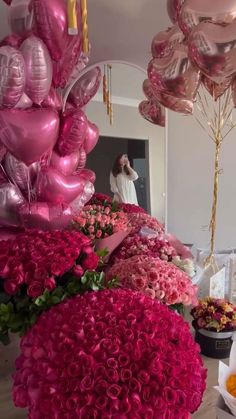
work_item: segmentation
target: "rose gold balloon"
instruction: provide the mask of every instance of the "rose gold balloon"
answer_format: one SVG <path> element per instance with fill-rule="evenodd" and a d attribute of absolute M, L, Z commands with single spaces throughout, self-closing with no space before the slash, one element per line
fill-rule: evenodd
<path fill-rule="evenodd" d="M 145 95 L 147 99 L 151 99 L 152 101 L 152 99 L 156 100 L 156 96 L 154 86 L 153 88 L 151 81 L 149 79 L 145 79 L 147 80 L 144 80 L 143 85 L 143 92 Z"/>
<path fill-rule="evenodd" d="M 216 83 L 205 76 L 203 74 L 202 78 L 202 82 L 207 91 L 208 91 L 215 101 L 224 94 L 226 90 L 230 87 L 232 80 L 231 78 L 230 78 L 223 82 L 219 84 Z"/>
<path fill-rule="evenodd" d="M 205 75 L 217 83 L 222 83 L 236 72 L 236 21 L 226 26 L 224 26 L 208 22 L 202 22 L 193 30 L 189 38 L 189 56 L 192 61 L 202 72 Z"/>
<path fill-rule="evenodd" d="M 234 21 L 236 17 L 236 4 L 235 0 L 186 0 L 183 5 L 180 12 L 178 20 L 179 25 L 182 31 L 187 35 L 200 23 L 205 21 L 224 24 L 228 24 Z"/>
<path fill-rule="evenodd" d="M 12 47 L 8 46 L 2 46 L 0 49 L 0 107 L 14 107 L 20 99 L 24 91 L 25 83 L 25 66 L 24 59 L 20 51 Z"/>
<path fill-rule="evenodd" d="M 185 0 L 167 0 L 167 11 L 170 18 L 173 23 L 176 23 L 182 6 Z"/>
<path fill-rule="evenodd" d="M 145 119 L 150 122 L 156 125 L 163 127 L 165 126 L 165 110 L 162 105 L 160 105 L 157 101 L 151 100 L 147 101 L 142 101 L 139 105 L 139 111 L 141 115 Z"/>
<path fill-rule="evenodd" d="M 171 28 L 165 31 L 159 32 L 153 39 L 151 48 L 152 50 L 152 54 L 154 58 L 163 58 L 167 56 L 172 52 L 176 45 L 177 45 L 183 42 L 184 38 L 183 34 L 177 25 L 176 25 Z"/>
<path fill-rule="evenodd" d="M 161 59 L 157 58 L 153 59 L 149 64 L 148 69 L 148 76 L 151 82 L 158 91 L 164 91 L 169 94 L 177 97 L 189 100 L 195 99 L 197 91 L 199 87 L 201 79 L 200 75 L 200 71 L 196 70 L 191 63 L 188 57 L 188 51 L 186 46 L 182 45 L 178 45 L 170 56 Z"/>

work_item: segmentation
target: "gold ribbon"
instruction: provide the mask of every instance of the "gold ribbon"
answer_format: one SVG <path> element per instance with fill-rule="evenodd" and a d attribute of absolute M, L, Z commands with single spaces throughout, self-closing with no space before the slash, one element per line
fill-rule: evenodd
<path fill-rule="evenodd" d="M 68 31 L 69 35 L 77 35 L 78 33 L 77 11 L 77 0 L 67 0 L 67 6 L 68 24 Z"/>
<path fill-rule="evenodd" d="M 87 1 L 88 0 L 81 0 L 81 20 L 82 28 L 83 46 L 82 48 L 85 55 L 89 53 L 89 46 L 88 31 L 87 16 L 88 18 Z"/>

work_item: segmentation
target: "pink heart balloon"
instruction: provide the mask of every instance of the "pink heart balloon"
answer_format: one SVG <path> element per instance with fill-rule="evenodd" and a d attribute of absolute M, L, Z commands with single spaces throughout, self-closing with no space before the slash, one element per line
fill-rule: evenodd
<path fill-rule="evenodd" d="M 20 46 L 23 41 L 22 37 L 20 35 L 13 33 L 10 35 L 9 35 L 2 40 L 0 44 L 0 46 L 10 46 L 16 49 L 19 49 Z"/>
<path fill-rule="evenodd" d="M 68 204 L 74 200 L 81 194 L 84 188 L 86 181 L 83 177 L 77 176 L 78 175 L 65 176 L 60 173 L 54 168 L 49 167 L 46 169 L 42 169 L 38 176 L 36 188 L 38 198 L 42 201 L 48 202 L 54 204 L 59 204 L 66 203 Z"/>
<path fill-rule="evenodd" d="M 8 226 L 12 226 L 16 227 L 20 225 L 20 221 L 18 211 L 20 206 L 25 203 L 25 201 L 19 189 L 14 185 L 10 183 L 6 183 L 0 186 L 0 225 Z"/>
<path fill-rule="evenodd" d="M 56 169 L 57 171 L 66 176 L 70 175 L 76 171 L 80 158 L 80 152 L 78 151 L 66 156 L 62 157 L 55 151 L 53 151 L 50 163 L 50 165 Z"/>
<path fill-rule="evenodd" d="M 92 171 L 88 169 L 81 169 L 83 170 L 79 170 L 75 173 L 78 175 L 79 175 L 88 181 L 94 184 L 96 180 L 96 174 Z"/>
<path fill-rule="evenodd" d="M 160 59 L 156 58 L 149 63 L 148 70 L 148 76 L 151 82 L 158 91 L 164 91 L 168 94 L 179 98 L 191 100 L 195 99 L 201 80 L 200 71 L 196 70 L 191 63 L 188 57 L 188 51 L 186 46 L 178 44 L 172 54 L 165 58 Z"/>
<path fill-rule="evenodd" d="M 58 112 L 61 111 L 61 110 L 63 106 L 63 102 L 62 95 L 58 92 L 52 86 L 47 96 L 42 103 L 41 106 L 47 108 L 51 108 L 57 110 Z"/>
<path fill-rule="evenodd" d="M 75 67 L 79 61 L 81 54 L 81 39 L 75 36 L 71 36 L 68 40 L 68 44 L 65 48 L 62 58 L 58 62 L 56 61 L 53 62 L 53 83 L 55 87 L 59 87 L 63 89 L 67 84 L 73 73 Z"/>
<path fill-rule="evenodd" d="M 69 155 L 79 150 L 82 145 L 83 145 L 85 138 L 87 134 L 88 122 L 86 117 L 84 113 L 80 110 L 74 109 L 65 112 L 61 119 L 61 130 L 60 135 L 57 146 L 60 153 L 63 156 Z"/>
<path fill-rule="evenodd" d="M 59 126 L 59 118 L 57 113 L 49 109 L 36 109 L 32 108 L 25 110 L 12 109 L 10 110 L 0 110 L 0 137 L 2 142 L 6 147 L 17 159 L 22 161 L 28 166 L 37 161 L 48 151 L 53 148 L 58 138 Z"/>
<path fill-rule="evenodd" d="M 99 131 L 98 127 L 94 124 L 88 121 L 88 126 L 84 143 L 84 149 L 87 154 L 88 154 L 93 150 L 97 143 L 99 138 Z"/>
<path fill-rule="evenodd" d="M 202 78 L 202 82 L 207 91 L 208 91 L 215 101 L 224 94 L 226 90 L 230 87 L 232 80 L 231 78 L 230 78 L 219 84 L 216 83 L 205 76 L 203 74 Z"/>
<path fill-rule="evenodd" d="M 152 50 L 152 54 L 154 58 L 163 58 L 168 56 L 174 50 L 175 46 L 183 42 L 184 38 L 183 34 L 177 25 L 176 25 L 171 28 L 165 31 L 159 32 L 153 39 L 151 48 Z"/>
<path fill-rule="evenodd" d="M 165 110 L 158 102 L 153 100 L 148 100 L 150 101 L 142 101 L 139 105 L 139 111 L 141 115 L 143 118 L 152 123 L 163 127 L 165 126 Z"/>
<path fill-rule="evenodd" d="M 73 214 L 77 214 L 92 197 L 93 196 L 95 191 L 93 183 L 92 183 L 88 181 L 85 185 L 83 191 L 80 196 L 75 199 L 71 204 L 70 206 L 71 206 L 73 213 Z"/>
<path fill-rule="evenodd" d="M 102 76 L 100 67 L 97 66 L 86 73 L 81 77 L 78 80 L 73 86 L 69 95 L 69 101 L 74 105 L 80 108 L 86 105 L 96 94 L 99 88 L 101 81 Z"/>
<path fill-rule="evenodd" d="M 189 56 L 192 61 L 202 72 L 206 76 L 218 84 L 223 82 L 228 78 L 234 75 L 236 70 L 236 20 L 234 22 L 226 26 L 221 25 L 208 22 L 202 22 L 194 29 L 189 37 Z"/>
<path fill-rule="evenodd" d="M 80 33 L 74 37 L 68 34 L 67 4 L 67 0 L 34 0 L 33 6 L 34 10 L 35 23 L 37 32 L 41 39 L 43 39 L 49 50 L 52 58 L 56 61 L 59 61 L 64 54 L 67 53 L 67 48 L 71 51 L 73 46 L 76 39 L 80 39 L 81 35 Z M 81 28 L 80 21 L 80 14 L 79 5 L 77 5 L 77 11 L 78 27 Z"/>
<path fill-rule="evenodd" d="M 210 22 L 224 24 L 228 24 L 233 22 L 236 17 L 236 5 L 235 0 L 185 0 L 178 17 L 178 22 L 180 27 L 183 32 L 187 35 L 200 23 L 205 21 Z"/>
<path fill-rule="evenodd" d="M 14 156 L 9 153 L 7 153 L 4 160 L 4 167 L 7 174 L 11 181 L 19 187 L 21 191 L 25 192 L 28 196 L 34 185 L 39 169 L 39 163 L 34 163 L 29 167 L 25 165 L 22 161 L 17 160 Z"/>
<path fill-rule="evenodd" d="M 27 109 L 32 107 L 33 103 L 31 99 L 24 93 L 23 94 L 20 99 L 17 103 L 14 108 L 19 109 Z"/>
<path fill-rule="evenodd" d="M 80 150 L 80 156 L 78 164 L 78 169 L 83 169 L 86 165 L 87 159 L 87 155 L 84 149 L 82 147 Z"/>
<path fill-rule="evenodd" d="M 28 229 L 30 228 L 34 228 L 42 230 L 64 230 L 68 226 L 72 219 L 72 211 L 70 207 L 65 205 L 59 205 L 55 206 L 49 203 L 43 202 L 35 202 L 30 204 L 26 204 L 21 207 L 19 212 L 22 226 Z"/>
<path fill-rule="evenodd" d="M 14 107 L 20 99 L 24 91 L 25 83 L 25 66 L 24 59 L 21 52 L 9 46 L 0 47 L 0 107 Z"/>
<path fill-rule="evenodd" d="M 26 73 L 26 86 L 25 91 L 26 93 L 34 103 L 39 104 L 43 101 L 48 94 L 51 86 L 52 80 L 52 62 L 48 51 L 45 44 L 38 38 L 34 36 L 31 36 L 22 43 L 20 49 L 23 55 L 25 61 Z"/>

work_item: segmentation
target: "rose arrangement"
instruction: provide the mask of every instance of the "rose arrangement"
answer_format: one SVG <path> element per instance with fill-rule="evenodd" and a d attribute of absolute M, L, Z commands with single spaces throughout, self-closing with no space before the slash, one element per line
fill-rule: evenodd
<path fill-rule="evenodd" d="M 236 306 L 229 302 L 223 299 L 217 299 L 209 297 L 199 301 L 198 305 L 191 310 L 191 314 L 193 317 L 193 325 L 195 329 L 205 329 L 211 331 L 219 332 L 226 331 L 231 331 L 236 330 Z"/>
<path fill-rule="evenodd" d="M 83 419 L 93 418 L 100 419 L 139 419 L 160 418 L 190 419 L 190 414 L 197 410 L 201 402 L 205 387 L 206 371 L 200 358 L 198 346 L 193 340 L 187 323 L 179 316 L 157 301 L 152 300 L 139 293 L 132 292 L 128 290 L 111 290 L 74 297 L 44 313 L 36 324 L 21 341 L 21 354 L 16 363 L 17 372 L 14 377 L 13 399 L 17 407 L 28 408 L 30 419 L 78 418 Z"/>
<path fill-rule="evenodd" d="M 155 218 L 147 214 L 143 213 L 130 213 L 128 214 L 127 214 L 129 221 L 129 225 L 131 229 L 131 234 L 137 233 L 139 232 L 141 228 L 146 227 L 158 232 L 164 232 L 164 228 L 162 224 Z"/>
<path fill-rule="evenodd" d="M 109 268 L 106 274 L 106 279 L 117 278 L 119 281 L 121 287 L 138 291 L 140 291 L 154 299 L 158 299 L 164 303 L 171 306 L 180 304 L 187 305 L 196 303 L 197 299 L 196 295 L 197 291 L 197 287 L 193 285 L 189 276 L 172 264 L 149 256 L 135 256 L 128 259 L 120 261 Z"/>
<path fill-rule="evenodd" d="M 94 193 L 94 194 L 90 200 L 87 205 L 112 205 L 112 198 L 105 194 L 99 193 Z"/>
<path fill-rule="evenodd" d="M 0 241 L 0 342 L 9 343 L 9 331 L 22 334 L 33 325 L 40 314 L 51 306 L 59 303 L 70 296 L 89 289 L 104 289 L 104 274 L 95 272 L 99 262 L 99 258 L 91 247 L 89 239 L 79 232 L 57 231 L 48 232 L 32 230 L 18 235 L 14 241 Z M 113 286 L 112 282 L 107 286 Z"/>
<path fill-rule="evenodd" d="M 142 213 L 146 214 L 146 212 L 143 208 L 139 206 L 134 204 L 120 203 L 119 206 L 119 208 L 123 210 L 126 213 Z"/>
<path fill-rule="evenodd" d="M 115 233 L 119 231 L 126 231 L 128 227 L 128 221 L 127 217 L 123 211 L 119 211 L 113 210 L 111 206 L 98 205 L 94 204 L 85 206 L 74 219 L 73 224 L 73 228 L 77 229 L 90 238 L 91 240 L 104 238 L 110 236 Z"/>

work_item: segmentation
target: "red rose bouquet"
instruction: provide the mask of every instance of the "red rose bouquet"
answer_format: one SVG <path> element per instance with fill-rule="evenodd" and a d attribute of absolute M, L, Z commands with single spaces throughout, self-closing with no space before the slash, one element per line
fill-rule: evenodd
<path fill-rule="evenodd" d="M 95 193 L 87 204 L 88 205 L 112 205 L 112 198 L 109 196 L 105 194 L 99 193 Z"/>
<path fill-rule="evenodd" d="M 236 306 L 229 302 L 223 299 L 217 299 L 209 297 L 199 301 L 197 306 L 191 310 L 191 314 L 193 317 L 193 325 L 195 329 L 204 329 L 215 332 L 230 331 L 236 330 Z"/>
<path fill-rule="evenodd" d="M 17 372 L 14 377 L 13 397 L 16 407 L 28 408 L 30 419 L 58 418 L 137 419 L 159 418 L 190 419 L 190 414 L 197 410 L 201 403 L 205 386 L 206 372 L 199 354 L 199 348 L 193 339 L 187 323 L 179 316 L 160 303 L 141 294 L 126 290 L 118 290 L 95 293 L 87 293 L 82 296 L 76 296 L 53 308 L 48 312 L 43 314 L 34 326 L 21 341 L 21 354 L 16 363 Z"/>
<path fill-rule="evenodd" d="M 86 205 L 74 219 L 73 224 L 73 228 L 77 229 L 87 236 L 92 240 L 104 238 L 110 236 L 115 233 L 119 231 L 126 231 L 128 227 L 128 221 L 127 217 L 123 211 L 117 211 L 113 210 L 110 206 L 98 205 Z"/>
<path fill-rule="evenodd" d="M 142 213 L 147 214 L 145 210 L 141 207 L 134 204 L 120 203 L 119 206 L 119 208 L 123 210 L 126 213 L 134 213 L 132 214 L 138 213 Z"/>
<path fill-rule="evenodd" d="M 187 305 L 194 304 L 197 300 L 197 287 L 193 285 L 189 276 L 172 264 L 149 256 L 135 256 L 128 259 L 120 261 L 109 268 L 106 274 L 107 279 L 115 278 L 119 279 L 120 285 L 121 287 L 130 289 L 140 291 L 154 299 L 158 299 L 168 305 L 176 305 L 180 304 Z"/>
<path fill-rule="evenodd" d="M 102 289 L 104 284 L 104 274 L 95 273 L 99 259 L 92 249 L 89 239 L 79 232 L 57 231 L 48 232 L 33 230 L 18 235 L 14 241 L 0 241 L 0 342 L 9 343 L 8 331 L 23 333 L 34 323 L 41 312 L 58 303 L 70 296 L 89 289 Z"/>

